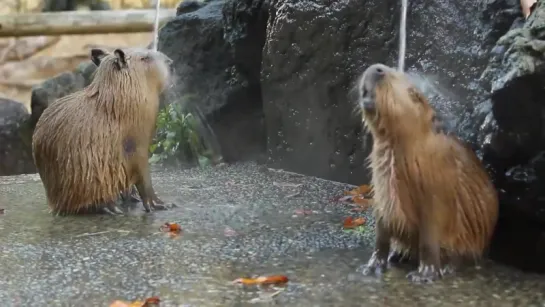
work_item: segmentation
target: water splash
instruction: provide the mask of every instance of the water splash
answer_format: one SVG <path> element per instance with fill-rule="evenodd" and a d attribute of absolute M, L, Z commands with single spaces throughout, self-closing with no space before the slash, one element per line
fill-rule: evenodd
<path fill-rule="evenodd" d="M 408 0 L 401 0 L 402 8 L 401 7 L 400 29 L 399 53 L 398 56 L 398 70 L 402 72 L 404 71 L 405 58 L 406 50 L 406 24 L 407 14 Z"/>
<path fill-rule="evenodd" d="M 156 11 L 154 23 L 154 35 L 153 46 L 153 50 L 156 51 L 158 50 L 158 44 L 159 24 L 159 19 L 161 2 L 160 0 L 156 0 L 156 8 L 155 6 Z"/>

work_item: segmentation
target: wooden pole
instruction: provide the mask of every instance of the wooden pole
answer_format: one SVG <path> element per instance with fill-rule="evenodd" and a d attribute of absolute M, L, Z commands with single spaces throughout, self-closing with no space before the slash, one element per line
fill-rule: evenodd
<path fill-rule="evenodd" d="M 85 34 L 122 33 L 153 32 L 155 14 L 155 10 L 135 10 L 82 11 L 53 12 L 41 13 L 32 13 L 0 15 L 0 37 L 9 37 L 34 36 L 43 35 L 47 36 Z M 176 9 L 160 9 L 160 23 L 163 24 L 169 19 L 174 17 L 176 13 Z"/>

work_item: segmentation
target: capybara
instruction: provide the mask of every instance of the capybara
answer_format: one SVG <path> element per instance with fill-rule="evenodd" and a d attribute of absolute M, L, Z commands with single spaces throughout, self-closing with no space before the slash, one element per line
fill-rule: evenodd
<path fill-rule="evenodd" d="M 409 273 L 407 277 L 414 282 L 431 282 L 451 271 L 464 260 L 477 261 L 487 248 L 498 218 L 498 196 L 489 176 L 474 152 L 456 137 L 443 132 L 433 109 L 426 98 L 409 80 L 405 74 L 383 64 L 374 64 L 367 68 L 361 77 L 358 85 L 363 123 L 373 137 L 373 147 L 369 159 L 375 203 L 374 214 L 376 221 L 376 238 L 374 251 L 364 270 L 364 274 L 380 274 L 386 269 L 391 255 L 404 255 L 419 261 L 418 269 Z"/>
<path fill-rule="evenodd" d="M 146 211 L 153 209 L 165 209 L 152 186 L 148 160 L 149 147 L 155 132 L 160 93 L 170 84 L 172 61 L 163 53 L 146 49 L 116 49 L 111 53 L 101 49 L 91 49 L 91 60 L 98 66 L 91 84 L 82 90 L 59 99 L 46 108 L 36 124 L 32 142 L 34 160 L 45 189 L 51 211 L 58 214 L 71 214 L 92 212 L 123 213 L 115 204 L 121 193 L 129 198 L 132 184 L 135 185 Z"/>

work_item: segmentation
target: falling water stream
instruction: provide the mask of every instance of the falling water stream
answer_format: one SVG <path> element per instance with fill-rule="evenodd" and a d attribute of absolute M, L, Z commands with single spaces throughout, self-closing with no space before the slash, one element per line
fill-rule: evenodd
<path fill-rule="evenodd" d="M 153 50 L 156 51 L 158 50 L 158 43 L 159 23 L 159 19 L 161 2 L 160 0 L 156 0 L 156 8 L 155 6 L 156 11 L 154 23 L 154 31 Z"/>
<path fill-rule="evenodd" d="M 401 6 L 400 28 L 399 32 L 400 34 L 399 46 L 398 63 L 398 70 L 402 72 L 404 71 L 405 56 L 406 50 L 406 26 L 407 12 L 408 0 L 401 0 L 402 8 Z"/>

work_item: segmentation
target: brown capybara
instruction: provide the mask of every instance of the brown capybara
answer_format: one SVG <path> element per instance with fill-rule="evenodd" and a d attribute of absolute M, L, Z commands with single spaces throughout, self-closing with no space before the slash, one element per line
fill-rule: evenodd
<path fill-rule="evenodd" d="M 382 64 L 373 64 L 363 74 L 359 83 L 360 106 L 364 125 L 373 135 L 373 147 L 369 159 L 375 203 L 374 212 L 376 220 L 376 240 L 373 254 L 364 269 L 364 274 L 380 274 L 386 269 L 389 261 L 388 257 L 394 255 L 404 255 L 419 261 L 418 269 L 406 275 L 412 282 L 430 282 L 443 276 L 445 272 L 450 271 L 463 260 L 478 260 L 487 248 L 495 227 L 498 215 L 498 195 L 486 171 L 472 150 L 468 148 L 454 136 L 443 133 L 432 108 L 425 97 L 409 80 L 405 74 Z"/>
<path fill-rule="evenodd" d="M 117 49 L 110 53 L 101 49 L 91 49 L 91 60 L 98 66 L 91 84 L 82 90 L 59 99 L 46 108 L 36 124 L 32 142 L 34 160 L 45 189 L 50 209 L 57 214 L 71 214 L 93 212 L 101 212 L 113 214 L 123 213 L 115 204 L 121 193 L 129 198 L 132 184 L 136 186 L 145 210 L 166 208 L 157 196 L 152 186 L 148 160 L 148 150 L 155 132 L 160 94 L 170 83 L 172 61 L 159 51 L 136 49 Z"/>

